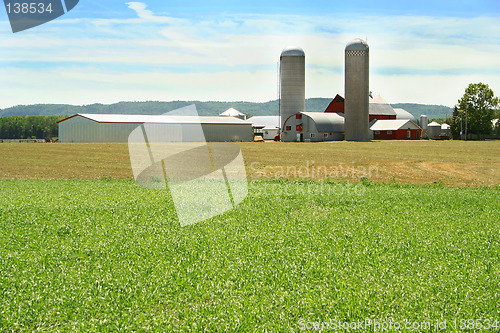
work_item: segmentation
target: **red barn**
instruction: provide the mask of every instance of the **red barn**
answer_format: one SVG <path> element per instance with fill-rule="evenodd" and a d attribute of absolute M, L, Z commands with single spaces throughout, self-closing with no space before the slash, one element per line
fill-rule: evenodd
<path fill-rule="evenodd" d="M 389 103 L 379 96 L 370 96 L 369 103 L 369 120 L 370 124 L 373 120 L 389 120 L 396 119 L 397 114 Z"/>
<path fill-rule="evenodd" d="M 327 113 L 344 113 L 344 110 L 345 102 L 344 98 L 337 94 L 336 96 L 330 103 L 324 112 Z"/>
<path fill-rule="evenodd" d="M 390 139 L 405 140 L 419 140 L 421 137 L 421 133 L 422 131 L 420 127 L 410 120 L 404 119 L 399 120 L 378 120 L 369 128 L 373 133 L 373 139 L 378 140 Z"/>
<path fill-rule="evenodd" d="M 396 119 L 397 114 L 389 103 L 386 102 L 382 97 L 378 96 L 370 96 L 369 103 L 369 122 L 376 120 L 386 119 L 387 120 Z M 324 112 L 327 113 L 344 113 L 345 103 L 345 99 L 341 96 L 337 94 L 336 96 L 330 103 Z"/>

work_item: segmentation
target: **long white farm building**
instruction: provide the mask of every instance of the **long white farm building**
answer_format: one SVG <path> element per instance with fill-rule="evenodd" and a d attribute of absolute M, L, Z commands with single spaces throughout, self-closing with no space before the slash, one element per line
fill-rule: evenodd
<path fill-rule="evenodd" d="M 183 137 L 188 141 L 199 141 L 199 136 L 196 130 L 193 131 L 193 137 L 189 135 L 190 128 L 199 129 L 200 124 L 205 136 L 205 140 L 209 142 L 248 141 L 253 141 L 252 124 L 248 122 L 232 117 L 212 117 L 202 116 L 198 117 L 182 116 L 146 115 L 99 114 L 76 114 L 59 122 L 59 141 L 65 143 L 79 142 L 83 143 L 88 142 L 128 142 L 128 138 L 131 132 L 142 124 L 151 124 L 182 125 Z M 160 132 L 172 127 L 166 126 L 156 126 Z"/>

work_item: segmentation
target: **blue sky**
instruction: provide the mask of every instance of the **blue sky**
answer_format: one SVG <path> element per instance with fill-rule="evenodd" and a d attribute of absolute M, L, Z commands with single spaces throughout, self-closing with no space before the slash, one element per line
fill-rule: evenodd
<path fill-rule="evenodd" d="M 82 104 L 153 100 L 184 100 L 267 101 L 277 98 L 277 64 L 281 50 L 290 44 L 302 47 L 306 54 L 306 97 L 333 97 L 338 93 L 343 94 L 343 49 L 349 40 L 358 37 L 367 38 L 370 46 L 370 89 L 391 102 L 413 102 L 454 106 L 469 82 L 487 82 L 500 96 L 500 2 L 491 0 L 469 1 L 349 1 L 343 2 L 321 1 L 264 1 L 242 2 L 221 0 L 217 1 L 108 1 L 82 0 L 69 14 L 43 25 L 13 35 L 4 9 L 0 10 L 0 108 L 21 104 L 50 103 Z"/>
<path fill-rule="evenodd" d="M 339 14 L 346 15 L 350 14 L 391 15 L 434 16 L 469 17 L 499 14 L 500 4 L 497 0 L 478 0 L 432 1 L 428 0 L 412 1 L 399 0 L 375 1 L 358 0 L 342 1 L 320 1 L 316 0 L 308 1 L 299 0 L 277 1 L 262 0 L 246 1 L 223 0 L 213 1 L 188 0 L 184 1 L 147 1 L 148 8 L 160 15 L 173 15 L 179 17 L 186 17 L 194 15 L 241 14 L 291 14 L 306 15 Z M 131 13 L 122 10 L 121 3 L 117 1 L 109 2 L 90 0 L 81 0 L 78 8 L 79 16 L 107 18 L 113 17 L 119 18 L 134 17 Z"/>

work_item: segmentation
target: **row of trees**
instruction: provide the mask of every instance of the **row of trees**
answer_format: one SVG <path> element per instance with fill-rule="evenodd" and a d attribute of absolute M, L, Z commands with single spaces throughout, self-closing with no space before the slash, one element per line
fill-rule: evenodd
<path fill-rule="evenodd" d="M 500 118 L 500 113 L 498 106 L 500 102 L 499 98 L 495 97 L 493 91 L 487 84 L 481 83 L 477 83 L 468 85 L 463 96 L 455 107 L 452 118 L 446 120 L 450 125 L 452 134 L 454 138 L 483 138 L 495 134 L 500 138 L 500 120 L 493 126 L 493 120 Z"/>
<path fill-rule="evenodd" d="M 58 121 L 67 117 L 63 116 L 11 116 L 9 117 L 0 117 L 0 139 L 43 139 L 50 140 L 58 136 Z"/>

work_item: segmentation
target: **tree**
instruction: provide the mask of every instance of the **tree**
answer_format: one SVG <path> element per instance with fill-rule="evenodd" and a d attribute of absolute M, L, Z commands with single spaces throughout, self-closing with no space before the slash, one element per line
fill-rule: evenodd
<path fill-rule="evenodd" d="M 455 106 L 453 110 L 452 116 L 449 123 L 450 127 L 451 134 L 454 139 L 460 139 L 460 133 L 463 129 L 463 125 L 461 116 L 461 112 L 459 111 L 458 106 Z"/>
<path fill-rule="evenodd" d="M 495 110 L 499 103 L 499 99 L 493 95 L 494 93 L 487 84 L 479 83 L 473 84 L 471 83 L 467 88 L 463 97 L 459 100 L 454 112 L 453 117 L 452 132 L 457 133 L 457 129 L 462 128 L 464 133 L 468 135 L 473 134 L 484 137 L 492 132 L 492 122 Z"/>
<path fill-rule="evenodd" d="M 57 121 L 64 119 L 66 116 L 16 116 L 0 117 L 0 139 L 17 139 L 34 138 L 50 140 L 58 135 L 58 128 Z"/>

